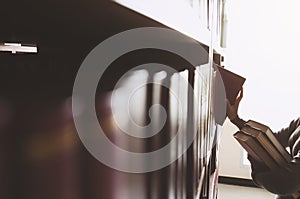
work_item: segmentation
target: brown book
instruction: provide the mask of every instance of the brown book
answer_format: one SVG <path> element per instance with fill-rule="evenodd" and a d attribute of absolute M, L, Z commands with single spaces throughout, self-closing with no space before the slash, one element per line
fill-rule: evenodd
<path fill-rule="evenodd" d="M 287 163 L 288 163 L 280 154 L 275 147 L 268 138 L 261 130 L 253 128 L 250 126 L 246 125 L 240 130 L 243 132 L 255 138 L 259 143 L 268 153 L 276 163 L 282 167 L 286 167 Z"/>
<path fill-rule="evenodd" d="M 262 124 L 252 120 L 249 120 L 246 124 L 246 126 L 242 128 L 242 130 L 233 135 L 248 153 L 255 159 L 258 161 L 263 161 L 271 170 L 275 169 L 279 166 L 283 168 L 288 168 L 287 165 L 292 159 L 290 155 L 279 142 L 270 128 Z M 300 196 L 300 192 L 296 192 L 291 195 L 296 199 Z M 274 162 L 276 166 L 273 165 Z M 271 162 L 270 157 L 272 160 Z M 267 154 L 264 153 L 267 152 Z"/>
<path fill-rule="evenodd" d="M 239 142 L 244 149 L 256 160 L 263 163 L 268 167 L 271 169 L 275 169 L 279 167 L 278 166 L 275 162 L 270 156 L 264 148 L 258 143 L 254 137 L 250 135 L 245 133 L 242 131 L 238 131 L 238 132 L 234 134 L 235 139 Z"/>
<path fill-rule="evenodd" d="M 265 134 L 278 151 L 285 160 L 286 162 L 290 162 L 292 158 L 291 157 L 291 156 L 286 150 L 280 143 L 275 136 L 271 129 L 267 126 L 252 120 L 248 120 L 250 121 L 247 121 L 246 125 L 248 125 L 254 128 L 261 130 L 261 132 Z"/>
<path fill-rule="evenodd" d="M 219 72 L 223 82 L 225 88 L 226 96 L 230 103 L 233 104 L 235 103 L 236 99 L 236 98 L 242 87 L 246 79 L 245 78 L 230 71 L 222 67 L 215 64 L 215 70 L 216 68 Z"/>

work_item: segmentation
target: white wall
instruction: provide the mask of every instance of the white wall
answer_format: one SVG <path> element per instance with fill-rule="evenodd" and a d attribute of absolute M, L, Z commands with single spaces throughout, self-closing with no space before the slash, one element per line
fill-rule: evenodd
<path fill-rule="evenodd" d="M 222 131 L 220 147 L 220 152 L 219 156 L 220 162 L 220 166 L 219 175 L 224 176 L 242 178 L 251 179 L 250 172 L 250 167 L 245 165 L 243 165 L 243 149 L 233 137 L 233 135 L 238 129 L 227 120 L 226 120 L 223 127 Z"/>
<path fill-rule="evenodd" d="M 300 16 L 300 0 L 253 0 L 249 1 L 243 0 L 227 0 L 228 20 L 227 47 L 225 51 L 226 56 L 225 61 L 225 66 L 229 69 L 247 78 L 244 87 L 244 97 L 240 105 L 239 115 L 246 120 L 251 119 L 261 122 L 269 126 L 275 131 L 287 126 L 291 120 L 300 116 L 299 108 L 300 90 L 299 84 L 300 74 L 300 64 L 299 60 L 300 54 L 300 26 L 299 22 Z M 238 130 L 230 124 L 226 123 L 223 128 L 220 150 L 220 175 L 243 177 L 248 178 L 250 173 L 249 168 L 242 166 L 242 149 L 233 138 L 232 134 Z"/>
<path fill-rule="evenodd" d="M 227 0 L 228 4 L 228 36 L 226 54 L 226 67 L 242 75 L 247 78 L 244 88 L 244 98 L 240 106 L 240 115 L 247 119 L 251 118 L 267 124 L 275 131 L 288 125 L 289 121 L 300 116 L 298 107 L 300 96 L 300 89 L 298 81 L 300 73 L 300 63 L 298 59 L 300 51 L 300 26 L 299 22 L 300 16 L 300 0 L 253 0 L 249 1 L 243 0 Z"/>

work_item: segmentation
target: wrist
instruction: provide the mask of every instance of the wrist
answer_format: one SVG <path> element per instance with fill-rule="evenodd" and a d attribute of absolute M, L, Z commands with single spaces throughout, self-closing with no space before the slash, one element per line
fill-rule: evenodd
<path fill-rule="evenodd" d="M 233 114 L 235 115 L 231 115 L 230 118 L 228 115 L 229 120 L 232 122 L 236 120 L 238 118 L 239 118 L 237 114 Z"/>
<path fill-rule="evenodd" d="M 241 119 L 237 114 L 236 117 L 231 120 L 230 121 L 240 129 L 242 129 L 245 125 L 246 123 L 247 122 L 242 119 Z"/>

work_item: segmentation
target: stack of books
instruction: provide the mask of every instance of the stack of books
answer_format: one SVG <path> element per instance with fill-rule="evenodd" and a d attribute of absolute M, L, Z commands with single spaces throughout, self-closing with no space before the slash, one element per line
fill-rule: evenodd
<path fill-rule="evenodd" d="M 239 131 L 234 134 L 235 138 L 248 153 L 250 155 L 256 160 L 264 164 L 271 170 L 281 168 L 285 168 L 288 172 L 289 170 L 287 166 L 292 159 L 291 155 L 287 151 L 280 143 L 277 139 L 274 134 L 268 126 L 262 124 L 252 120 L 249 120 L 243 128 Z M 292 194 L 294 198 L 298 198 L 300 195 L 298 192 Z"/>
<path fill-rule="evenodd" d="M 271 169 L 276 169 L 280 167 L 285 169 L 287 165 L 291 160 L 291 156 L 286 150 L 279 142 L 270 128 L 260 123 L 256 122 L 250 119 L 246 124 L 241 130 L 234 134 L 235 139 L 239 142 L 246 151 L 256 160 L 263 163 Z"/>

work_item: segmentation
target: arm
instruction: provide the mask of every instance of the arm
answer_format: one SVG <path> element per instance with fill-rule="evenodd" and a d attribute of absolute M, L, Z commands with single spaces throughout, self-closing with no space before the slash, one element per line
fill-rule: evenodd
<path fill-rule="evenodd" d="M 288 164 L 287 168 L 280 168 L 272 171 L 262 163 L 256 161 L 248 154 L 248 158 L 251 163 L 251 175 L 254 182 L 259 185 L 263 187 L 269 191 L 273 193 L 281 195 L 285 195 L 293 193 L 300 190 L 300 152 L 298 152 L 298 155 L 294 156 L 293 160 Z M 232 106 L 227 100 L 227 115 L 231 122 L 237 126 L 240 130 L 246 122 L 238 117 L 238 107 L 241 100 L 243 96 L 243 92 L 242 90 L 236 101 Z M 285 147 L 288 146 L 289 139 L 292 133 L 300 124 L 300 119 L 291 122 L 289 126 L 274 134 L 277 138 Z"/>
<path fill-rule="evenodd" d="M 263 187 L 267 190 L 273 193 L 281 195 L 289 195 L 299 190 L 300 188 L 300 156 L 299 152 L 297 157 L 296 157 L 288 164 L 287 169 L 283 168 L 279 168 L 275 170 L 270 171 L 267 167 L 256 161 L 250 156 L 248 156 L 248 160 L 249 159 L 251 163 L 251 167 L 252 171 L 251 175 L 255 183 Z"/>
<path fill-rule="evenodd" d="M 269 191 L 280 195 L 284 195 L 291 194 L 299 190 L 300 190 L 300 150 L 294 147 L 293 157 L 292 161 L 288 163 L 287 167 L 274 170 L 270 171 L 264 170 L 260 167 L 257 167 L 258 163 L 250 157 L 247 158 L 251 161 L 252 174 L 251 172 L 252 177 L 256 183 L 262 186 Z M 292 121 L 288 127 L 283 129 L 275 134 L 277 138 L 281 143 L 285 147 L 289 145 L 291 146 L 298 145 L 296 141 L 299 137 L 299 133 L 292 133 L 298 128 L 300 123 L 300 119 Z"/>

